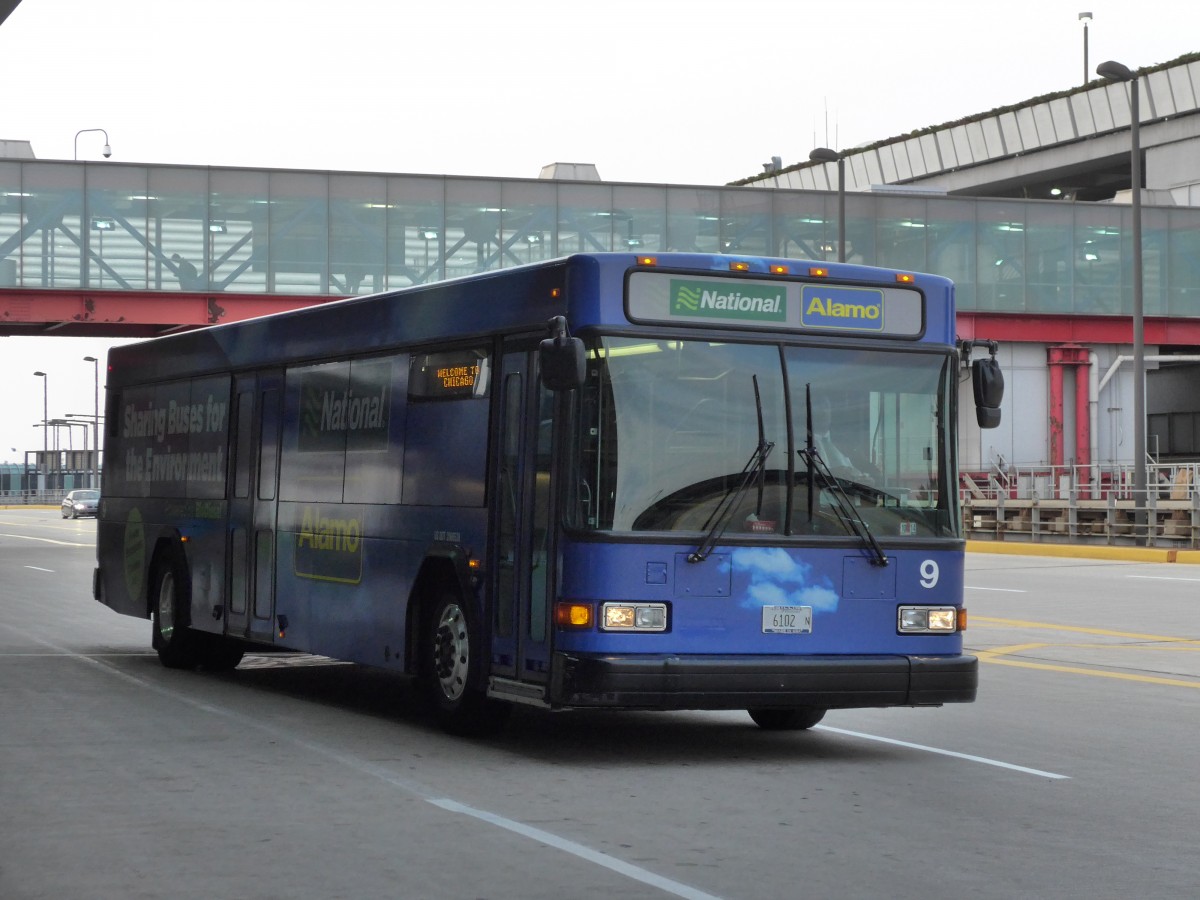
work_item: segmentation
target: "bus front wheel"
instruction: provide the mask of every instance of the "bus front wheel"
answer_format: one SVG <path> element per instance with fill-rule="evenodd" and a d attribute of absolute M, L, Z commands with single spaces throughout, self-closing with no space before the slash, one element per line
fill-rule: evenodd
<path fill-rule="evenodd" d="M 217 635 L 206 635 L 196 635 L 205 639 L 198 655 L 200 666 L 207 671 L 214 672 L 224 672 L 231 671 L 236 668 L 244 657 L 244 649 L 234 640 Z"/>
<path fill-rule="evenodd" d="M 153 595 L 153 606 L 152 610 L 153 630 L 152 645 L 164 666 L 177 669 L 195 669 L 201 661 L 197 635 L 189 629 L 188 616 L 190 606 L 186 566 L 174 554 L 162 558 L 155 567 L 152 581 Z"/>
<path fill-rule="evenodd" d="M 820 722 L 824 717 L 826 710 L 819 708 L 805 707 L 787 709 L 769 708 L 754 708 L 747 710 L 751 718 L 760 728 L 767 730 L 804 730 L 812 727 Z"/>
<path fill-rule="evenodd" d="M 435 717 L 443 729 L 452 734 L 473 736 L 495 732 L 502 726 L 508 714 L 508 704 L 490 700 L 476 687 L 478 668 L 483 662 L 482 650 L 465 605 L 454 594 L 446 594 L 432 607 L 423 644 L 422 673 L 427 697 Z"/>

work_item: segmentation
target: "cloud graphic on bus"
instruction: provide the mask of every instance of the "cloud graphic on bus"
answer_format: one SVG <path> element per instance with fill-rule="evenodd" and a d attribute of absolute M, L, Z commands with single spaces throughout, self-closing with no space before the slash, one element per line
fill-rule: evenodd
<path fill-rule="evenodd" d="M 757 608 L 770 605 L 788 605 L 807 606 L 826 611 L 837 610 L 839 597 L 828 577 L 814 577 L 811 565 L 795 558 L 782 548 L 745 548 L 736 550 L 732 553 L 732 566 L 735 574 L 743 574 L 749 578 L 741 603 L 745 608 Z"/>

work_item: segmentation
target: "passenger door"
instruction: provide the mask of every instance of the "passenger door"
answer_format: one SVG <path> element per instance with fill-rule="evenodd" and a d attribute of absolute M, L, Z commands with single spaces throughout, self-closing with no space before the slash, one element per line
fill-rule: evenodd
<path fill-rule="evenodd" d="M 492 673 L 539 685 L 548 681 L 552 607 L 555 579 L 551 478 L 552 442 L 555 395 L 539 383 L 534 347 L 513 342 L 505 348 L 497 390 L 499 397 L 497 456 L 493 477 L 493 544 L 489 570 L 492 574 L 491 595 L 494 599 Z"/>
<path fill-rule="evenodd" d="M 225 634 L 268 643 L 273 641 L 276 628 L 273 620 L 275 595 L 275 541 L 280 425 L 283 377 L 279 371 L 235 376 L 231 444 L 233 453 L 231 476 L 228 481 L 227 494 L 229 510 L 227 602 L 225 612 Z"/>

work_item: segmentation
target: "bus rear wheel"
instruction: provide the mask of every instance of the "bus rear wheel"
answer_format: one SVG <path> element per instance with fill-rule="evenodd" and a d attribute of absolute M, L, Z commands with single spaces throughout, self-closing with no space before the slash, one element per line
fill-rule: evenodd
<path fill-rule="evenodd" d="M 201 648 L 196 634 L 191 631 L 188 620 L 190 605 L 186 566 L 173 554 L 160 560 L 153 570 L 152 587 L 153 606 L 152 611 L 153 628 L 152 645 L 164 667 L 178 669 L 194 669 L 201 663 Z"/>
<path fill-rule="evenodd" d="M 751 718 L 763 730 L 804 730 L 812 727 L 820 722 L 826 713 L 825 709 L 811 707 L 787 708 L 754 708 L 747 710 Z"/>
<path fill-rule="evenodd" d="M 509 711 L 507 704 L 488 699 L 476 686 L 478 671 L 482 659 L 480 645 L 465 605 L 454 594 L 445 594 L 433 606 L 428 617 L 421 662 L 425 692 L 435 717 L 442 729 L 454 735 L 475 736 L 496 732 L 504 723 Z"/>

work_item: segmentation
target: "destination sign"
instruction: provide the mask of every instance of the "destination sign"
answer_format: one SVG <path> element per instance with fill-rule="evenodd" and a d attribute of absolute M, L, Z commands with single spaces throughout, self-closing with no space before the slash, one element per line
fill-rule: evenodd
<path fill-rule="evenodd" d="M 627 309 L 630 320 L 681 325 L 741 326 L 763 329 L 819 333 L 839 332 L 884 337 L 919 337 L 924 331 L 923 296 L 919 290 L 909 287 L 847 285 L 834 283 L 686 276 L 664 272 L 632 272 L 628 282 Z"/>
<path fill-rule="evenodd" d="M 487 357 L 485 352 L 480 350 L 460 350 L 413 355 L 410 373 L 408 394 L 410 399 L 454 399 L 486 396 L 487 380 Z"/>

